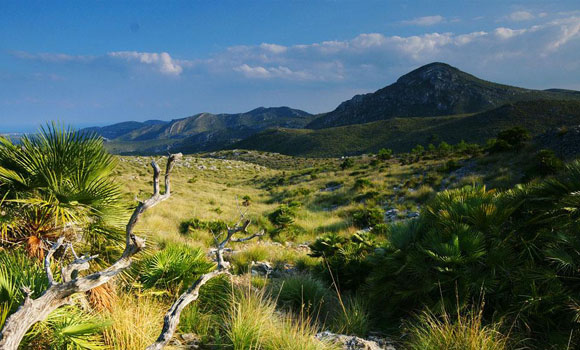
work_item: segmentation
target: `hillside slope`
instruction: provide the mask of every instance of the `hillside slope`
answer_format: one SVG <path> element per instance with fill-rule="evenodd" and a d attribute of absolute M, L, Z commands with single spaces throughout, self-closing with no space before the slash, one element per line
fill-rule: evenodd
<path fill-rule="evenodd" d="M 290 155 L 311 156 L 317 157 L 350 155 L 376 151 L 383 147 L 391 148 L 398 152 L 408 151 L 417 144 L 425 145 L 431 142 L 445 141 L 449 143 L 456 143 L 462 140 L 469 142 L 485 142 L 488 138 L 495 137 L 500 130 L 515 126 L 521 126 L 529 130 L 534 135 L 539 135 L 547 130 L 564 126 L 580 125 L 580 101 L 531 101 L 508 104 L 492 110 L 480 113 L 438 117 L 418 117 L 396 118 L 368 123 L 316 130 L 306 129 L 287 129 L 281 128 L 264 131 L 231 146 L 232 148 L 262 150 Z"/>
<path fill-rule="evenodd" d="M 351 99 L 342 103 L 333 111 L 320 116 L 306 127 L 316 129 L 364 123 L 396 117 L 420 117 L 439 116 L 480 112 L 498 107 L 506 103 L 533 100 L 558 100 L 567 99 L 580 100 L 580 93 L 576 91 L 553 89 L 543 91 L 527 89 L 499 84 L 483 80 L 444 63 L 435 62 L 421 67 L 401 77 L 394 83 L 373 93 L 355 96 Z"/>

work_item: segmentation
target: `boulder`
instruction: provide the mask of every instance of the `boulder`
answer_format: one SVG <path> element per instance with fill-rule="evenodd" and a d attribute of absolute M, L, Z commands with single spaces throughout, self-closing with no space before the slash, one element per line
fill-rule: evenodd
<path fill-rule="evenodd" d="M 273 269 L 270 262 L 252 262 L 251 270 L 251 274 L 254 276 L 264 276 L 268 277 L 273 271 Z"/>
<path fill-rule="evenodd" d="M 394 346 L 387 340 L 379 337 L 372 337 L 368 339 L 364 339 L 359 337 L 333 333 L 325 330 L 324 332 L 318 333 L 315 337 L 320 340 L 341 346 L 343 350 L 396 350 Z"/>

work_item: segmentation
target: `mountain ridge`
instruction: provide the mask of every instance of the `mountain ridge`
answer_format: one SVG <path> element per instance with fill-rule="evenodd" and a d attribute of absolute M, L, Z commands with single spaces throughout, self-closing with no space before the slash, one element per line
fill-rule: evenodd
<path fill-rule="evenodd" d="M 576 94 L 571 90 L 556 89 L 544 90 L 535 90 L 495 83 L 481 79 L 447 64 L 439 62 L 434 62 L 418 68 L 400 77 L 392 84 L 371 93 L 355 96 L 351 99 L 343 102 L 333 111 L 322 114 L 309 124 L 306 128 L 315 129 L 365 123 L 397 117 L 427 117 L 479 112 L 492 109 L 507 103 L 529 100 L 568 99 L 580 99 L 580 94 Z"/>
<path fill-rule="evenodd" d="M 169 121 L 125 122 L 105 127 L 84 129 L 96 132 L 107 140 L 107 145 L 112 151 L 122 153 L 164 153 L 168 151 L 195 152 L 211 151 L 236 147 L 253 147 L 271 152 L 289 146 L 288 138 L 302 140 L 290 152 L 309 154 L 320 154 L 315 150 L 305 151 L 305 147 L 326 149 L 328 144 L 337 144 L 337 140 L 329 140 L 333 136 L 349 140 L 351 150 L 340 147 L 342 153 L 362 152 L 367 150 L 356 143 L 367 146 L 376 133 L 383 136 L 378 142 L 397 150 L 408 150 L 409 140 L 415 140 L 416 130 L 404 127 L 411 125 L 423 126 L 427 123 L 436 128 L 446 118 L 470 115 L 479 115 L 470 121 L 481 120 L 479 127 L 489 131 L 495 126 L 508 124 L 494 119 L 496 115 L 504 115 L 515 123 L 517 112 L 501 113 L 501 106 L 516 106 L 523 110 L 530 109 L 531 117 L 538 128 L 546 128 L 551 125 L 552 109 L 559 108 L 560 101 L 580 101 L 580 91 L 553 88 L 544 90 L 536 90 L 500 84 L 484 80 L 445 63 L 434 62 L 415 69 L 399 78 L 393 83 L 374 92 L 356 96 L 340 104 L 332 111 L 315 115 L 288 107 L 259 107 L 246 112 L 227 114 L 200 113 L 187 117 Z M 393 128 L 389 130 L 367 129 L 371 122 L 393 121 L 375 124 L 373 128 Z M 350 134 L 335 128 L 348 126 L 354 131 Z M 484 133 L 475 133 L 469 142 L 480 141 L 479 135 Z M 444 131 L 450 141 L 454 141 L 457 137 Z M 464 137 L 464 130 L 456 129 L 457 134 Z M 277 143 L 273 135 L 278 135 L 281 139 Z M 408 133 L 407 137 L 395 133 Z M 337 152 L 324 151 L 328 153 L 341 154 Z M 527 103 L 534 108 L 526 108 Z M 484 118 L 491 118 L 489 123 Z"/>

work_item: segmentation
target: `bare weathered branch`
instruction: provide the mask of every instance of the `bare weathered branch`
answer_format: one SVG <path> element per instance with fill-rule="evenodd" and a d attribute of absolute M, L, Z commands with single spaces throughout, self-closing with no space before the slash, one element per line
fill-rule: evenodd
<path fill-rule="evenodd" d="M 246 242 L 250 240 L 265 235 L 263 230 L 246 237 L 237 239 L 232 237 L 237 233 L 242 232 L 246 232 L 251 220 L 244 220 L 244 214 L 242 214 L 239 222 L 233 227 L 228 227 L 226 237 L 220 242 L 214 233 L 214 238 L 217 246 L 216 255 L 217 265 L 216 269 L 199 277 L 173 304 L 164 317 L 164 325 L 159 336 L 155 342 L 149 346 L 146 350 L 160 350 L 164 348 L 172 338 L 179 323 L 182 310 L 192 302 L 198 299 L 200 288 L 211 279 L 221 274 L 228 272 L 229 264 L 223 257 L 223 252 L 229 242 Z"/>
<path fill-rule="evenodd" d="M 216 269 L 199 277 L 173 304 L 164 317 L 164 324 L 161 333 L 155 342 L 146 348 L 146 350 L 162 350 L 172 338 L 179 323 L 181 313 L 185 307 L 198 298 L 200 288 L 211 279 L 221 274 L 226 272 L 226 270 Z"/>
<path fill-rule="evenodd" d="M 78 276 L 78 272 L 86 270 L 90 268 L 89 262 L 93 260 L 99 256 L 97 254 L 92 256 L 83 256 L 75 258 L 71 263 L 67 265 L 62 268 L 62 278 L 64 282 L 68 282 L 74 279 Z"/>
<path fill-rule="evenodd" d="M 254 238 L 263 236 L 266 233 L 264 232 L 266 231 L 262 230 L 258 232 L 246 237 L 242 238 L 233 239 L 233 238 L 229 241 L 239 243 L 248 241 L 254 239 Z"/>
<path fill-rule="evenodd" d="M 45 319 L 52 311 L 65 304 L 69 303 L 71 296 L 76 293 L 88 291 L 105 283 L 129 267 L 132 261 L 132 256 L 145 247 L 145 240 L 136 236 L 133 231 L 142 214 L 148 209 L 169 198 L 171 194 L 170 187 L 170 174 L 175 162 L 182 157 L 181 153 L 168 156 L 165 178 L 165 192 L 160 195 L 159 183 L 160 169 L 156 162 L 152 160 L 153 176 L 153 193 L 151 197 L 139 203 L 133 212 L 126 227 L 126 246 L 120 258 L 110 266 L 102 270 L 83 277 L 78 277 L 78 272 L 89 268 L 89 263 L 95 256 L 83 257 L 78 258 L 74 252 L 75 258 L 73 262 L 63 268 L 63 282 L 55 283 L 50 266 L 50 260 L 54 253 L 63 243 L 62 237 L 55 243 L 49 251 L 45 259 L 45 268 L 50 285 L 41 296 L 33 300 L 27 297 L 19 309 L 7 318 L 0 333 L 0 350 L 16 350 L 29 328 L 34 324 Z"/>
<path fill-rule="evenodd" d="M 45 257 L 44 262 L 45 271 L 46 273 L 49 285 L 50 286 L 54 285 L 54 279 L 51 267 L 51 259 L 55 252 L 60 248 L 63 243 L 64 239 L 64 237 L 60 237 L 51 247 L 48 251 Z"/>

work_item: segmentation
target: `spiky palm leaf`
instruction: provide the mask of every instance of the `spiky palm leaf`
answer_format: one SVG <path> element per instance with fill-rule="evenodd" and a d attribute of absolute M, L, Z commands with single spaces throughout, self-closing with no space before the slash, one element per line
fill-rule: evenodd
<path fill-rule="evenodd" d="M 41 236 L 72 225 L 79 226 L 120 216 L 123 211 L 119 204 L 120 192 L 118 186 L 108 177 L 116 164 L 116 159 L 103 148 L 102 141 L 97 135 L 83 133 L 51 124 L 43 127 L 37 135 L 22 138 L 18 146 L 4 138 L 0 139 L 0 194 L 5 197 L 3 206 L 17 208 L 23 222 L 21 232 L 11 230 L 14 237 L 34 235 Z M 5 234 L 8 235 L 8 225 L 3 225 Z"/>

